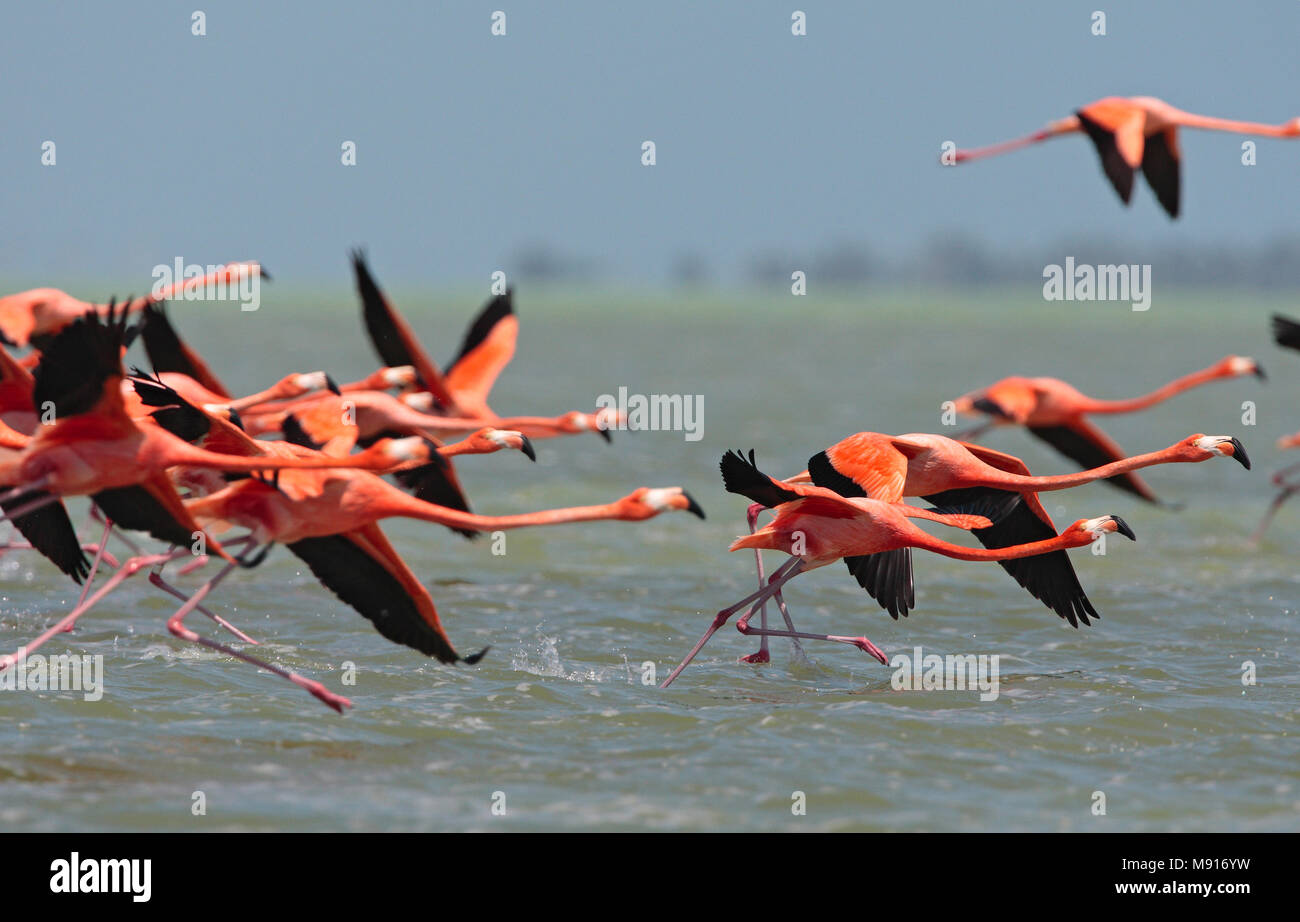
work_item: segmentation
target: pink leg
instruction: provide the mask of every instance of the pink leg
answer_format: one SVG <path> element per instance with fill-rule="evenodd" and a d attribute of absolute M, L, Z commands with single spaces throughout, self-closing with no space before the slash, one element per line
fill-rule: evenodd
<path fill-rule="evenodd" d="M 872 656 L 884 665 L 888 665 L 888 657 L 865 636 L 851 637 L 840 635 L 833 635 L 774 630 L 768 631 L 749 627 L 747 619 L 743 619 L 737 623 L 737 629 L 744 634 L 766 634 L 772 636 L 795 637 L 844 643 L 853 645 Z"/>
<path fill-rule="evenodd" d="M 85 601 L 104 555 L 112 527 L 112 523 L 106 519 L 104 531 L 100 541 L 99 548 L 92 561 L 91 567 L 84 581 L 81 593 L 78 599 L 76 608 L 81 606 Z M 73 628 L 70 623 L 64 630 L 69 633 Z"/>
<path fill-rule="evenodd" d="M 763 630 L 760 640 L 760 649 L 755 653 L 740 657 L 739 662 L 754 664 L 762 664 L 770 662 L 767 637 L 772 635 L 766 634 L 767 626 L 766 600 L 759 606 L 760 624 Z M 781 636 L 788 636 L 798 655 L 803 656 L 804 652 L 784 600 L 779 591 L 774 596 L 786 624 L 789 633 Z M 755 502 L 747 508 L 747 520 L 751 535 L 754 533 L 758 517 L 764 507 Z M 765 586 L 765 574 L 760 550 L 754 549 L 759 589 Z M 743 618 L 747 625 L 751 613 Z"/>
<path fill-rule="evenodd" d="M 225 629 L 241 641 L 254 645 L 259 645 L 259 642 L 249 636 L 220 616 L 200 604 L 195 609 L 208 617 L 221 627 Z M 151 572 L 149 576 L 150 583 L 183 602 L 190 598 L 182 591 L 166 582 L 161 575 L 161 567 L 156 567 Z"/>
<path fill-rule="evenodd" d="M 1266 511 L 1261 521 L 1249 540 L 1252 546 L 1258 545 L 1280 507 L 1295 493 L 1300 490 L 1300 486 L 1284 484 L 1282 489 L 1275 497 Z M 1274 480 L 1278 483 L 1276 474 Z"/>
<path fill-rule="evenodd" d="M 21 497 L 29 493 L 41 490 L 49 483 L 49 477 L 44 477 L 28 484 L 17 486 L 7 490 L 0 492 L 0 503 L 4 503 Z"/>
<path fill-rule="evenodd" d="M 7 519 L 11 521 L 60 501 L 63 497 L 53 494 L 48 494 L 25 503 L 18 507 L 11 510 L 5 510 L 0 516 L 0 520 Z"/>
<path fill-rule="evenodd" d="M 10 667 L 20 658 L 40 647 L 52 637 L 62 632 L 106 596 L 124 580 L 135 573 L 158 562 L 170 559 L 172 555 L 151 555 L 128 559 L 103 585 L 99 590 L 66 616 L 31 642 L 11 655 L 0 656 L 0 671 Z"/>
<path fill-rule="evenodd" d="M 660 686 L 661 689 L 669 686 L 698 653 L 716 631 L 728 621 L 732 615 L 748 606 L 753 606 L 774 594 L 790 579 L 803 570 L 803 562 L 798 558 L 792 558 L 772 573 L 767 585 L 731 606 L 718 612 L 709 628 L 684 659 Z"/>
<path fill-rule="evenodd" d="M 219 573 L 201 587 L 168 619 L 167 626 L 172 634 L 187 641 L 200 644 L 267 670 L 288 680 L 309 692 L 323 702 L 340 713 L 352 705 L 349 699 L 335 694 L 324 687 L 321 683 L 307 679 L 298 674 L 245 654 L 225 645 L 199 635 L 185 627 L 183 623 L 184 617 L 196 608 L 201 600 L 235 568 L 236 564 L 227 564 Z"/>

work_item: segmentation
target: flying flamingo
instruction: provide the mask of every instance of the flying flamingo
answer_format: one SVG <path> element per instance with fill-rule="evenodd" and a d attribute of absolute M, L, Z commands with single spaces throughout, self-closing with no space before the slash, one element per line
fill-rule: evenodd
<path fill-rule="evenodd" d="M 1280 138 L 1300 137 L 1300 117 L 1278 125 L 1214 118 L 1185 112 L 1153 97 L 1107 97 L 1080 108 L 1071 116 L 1051 122 L 1043 129 L 1026 136 L 986 147 L 955 151 L 955 161 L 962 162 L 999 154 L 1068 134 L 1086 133 L 1097 149 L 1103 170 L 1123 202 L 1130 203 L 1135 172 L 1141 169 L 1161 205 L 1172 218 L 1177 218 L 1180 210 L 1180 150 L 1178 139 L 1178 128 L 1192 128 Z"/>
<path fill-rule="evenodd" d="M 1266 376 L 1256 360 L 1239 356 L 1228 356 L 1208 368 L 1183 376 L 1143 396 L 1126 400 L 1102 400 L 1086 396 L 1064 381 L 1054 378 L 1007 377 L 984 389 L 967 394 L 952 402 L 958 413 L 983 413 L 989 417 L 988 423 L 969 434 L 974 435 L 994 425 L 1021 424 L 1034 436 L 1085 468 L 1092 468 L 1124 459 L 1124 452 L 1113 440 L 1086 418 L 1090 415 L 1127 413 L 1145 409 L 1192 388 L 1214 380 L 1252 374 L 1261 379 Z M 1159 502 L 1148 486 L 1133 473 L 1123 473 L 1106 481 L 1148 502 Z"/>
<path fill-rule="evenodd" d="M 108 306 L 90 304 L 57 289 L 41 287 L 0 298 L 0 342 L 14 346 L 36 345 L 37 349 L 66 326 L 80 318 L 90 309 L 104 314 Z M 135 312 L 194 288 L 237 282 L 251 275 L 271 280 L 269 276 L 257 262 L 233 262 L 203 276 L 178 281 L 147 296 L 131 300 L 125 306 L 129 312 Z"/>
<path fill-rule="evenodd" d="M 371 473 L 350 469 L 331 471 L 285 471 L 272 484 L 258 478 L 236 482 L 219 492 L 186 502 L 187 507 L 199 522 L 247 527 L 255 543 L 281 542 L 304 561 L 327 588 L 369 620 L 384 637 L 446 662 L 476 662 L 484 652 L 461 658 L 447 638 L 427 590 L 412 576 L 377 526 L 385 518 L 406 517 L 463 529 L 498 530 L 604 520 L 642 521 L 669 510 L 689 511 L 703 519 L 703 510 L 681 488 L 641 488 L 612 503 L 501 516 L 479 516 L 429 504 L 407 495 Z M 233 568 L 228 564 L 171 617 L 167 625 L 175 636 L 208 646 L 283 675 L 340 712 L 351 702 L 310 681 L 202 637 L 184 627 L 183 619 Z"/>
<path fill-rule="evenodd" d="M 1050 539 L 996 549 L 972 549 L 934 538 L 908 521 L 916 517 L 965 529 L 988 528 L 1013 504 L 1019 504 L 1019 496 L 1013 495 L 981 513 L 927 510 L 863 497 L 843 497 L 834 491 L 811 485 L 789 485 L 761 473 L 753 462 L 734 452 L 727 452 L 721 463 L 725 487 L 777 512 L 774 520 L 756 532 L 734 540 L 728 550 L 747 548 L 780 550 L 791 554 L 789 560 L 775 571 L 764 587 L 719 612 L 701 639 L 659 687 L 668 687 L 718 629 L 736 613 L 746 609 L 737 626 L 743 634 L 759 633 L 747 623 L 762 602 L 776 594 L 794 576 L 848 557 L 877 554 L 906 547 L 923 549 L 961 560 L 998 562 L 1088 545 L 1105 534 L 1118 532 L 1134 540 L 1133 531 L 1117 515 L 1077 521 Z M 852 644 L 887 665 L 889 658 L 865 637 L 809 634 L 792 631 L 766 631 L 771 636 L 794 636 Z"/>
<path fill-rule="evenodd" d="M 787 485 L 811 483 L 846 497 L 867 497 L 887 502 L 901 502 L 904 497 L 920 497 L 939 507 L 996 502 L 1007 493 L 1019 494 L 1023 500 L 991 526 L 973 529 L 973 534 L 988 548 L 1002 548 L 1055 537 L 1056 529 L 1037 493 L 1061 490 L 1164 463 L 1197 463 L 1224 456 L 1232 457 L 1249 470 L 1250 462 L 1243 445 L 1236 437 L 1194 434 L 1162 450 L 1139 455 L 1079 473 L 1051 476 L 1033 476 L 1020 458 L 939 435 L 916 433 L 898 436 L 862 431 L 809 458 L 807 470 L 784 481 Z M 1000 562 L 1022 587 L 1075 627 L 1099 616 L 1082 588 L 1066 553 L 1060 552 Z M 894 618 L 905 616 L 915 603 L 910 546 L 878 554 L 844 558 L 852 576 Z M 758 652 L 741 660 L 758 664 L 768 661 L 766 640 Z M 749 512 L 751 531 L 760 508 L 756 505 Z M 779 593 L 776 600 L 788 622 L 789 617 Z M 760 606 L 761 621 L 766 628 L 766 611 Z M 763 579 L 761 558 L 758 563 L 760 587 Z"/>

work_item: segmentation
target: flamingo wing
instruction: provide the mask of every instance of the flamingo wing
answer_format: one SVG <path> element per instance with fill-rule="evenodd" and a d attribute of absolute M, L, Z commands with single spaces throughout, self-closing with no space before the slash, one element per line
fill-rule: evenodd
<path fill-rule="evenodd" d="M 897 449 L 871 437 L 876 434 L 858 433 L 808 460 L 808 473 L 814 484 L 847 497 L 861 496 L 896 503 L 901 499 L 906 476 L 906 460 Z M 902 547 L 894 550 L 844 558 L 847 568 L 858 584 L 896 620 L 915 607 L 914 576 L 911 547 Z"/>
<path fill-rule="evenodd" d="M 1079 623 L 1089 624 L 1089 617 L 1099 617 L 1080 584 L 1067 553 L 1063 550 L 1035 556 L 998 562 L 1022 587 L 1073 626 Z M 1040 515 L 1030 503 L 1021 502 L 1015 504 L 989 528 L 973 529 L 971 533 L 987 548 L 1000 548 L 1055 538 L 1057 532 L 1044 512 Z M 940 508 L 988 508 L 989 503 L 996 505 L 1005 499 L 1009 492 L 993 488 L 973 487 L 946 491 L 922 497 Z"/>
<path fill-rule="evenodd" d="M 1282 315 L 1275 314 L 1272 318 L 1272 331 L 1276 344 L 1288 348 L 1300 350 L 1300 323 Z"/>
<path fill-rule="evenodd" d="M 1143 173 L 1161 205 L 1172 218 L 1178 218 L 1180 209 L 1180 155 L 1176 128 L 1172 126 L 1146 138 L 1141 163 Z"/>
<path fill-rule="evenodd" d="M 406 578 L 405 567 L 375 526 L 332 536 L 305 538 L 287 545 L 292 552 L 306 563 L 320 582 L 341 600 L 367 618 L 384 637 L 447 663 L 462 659 L 446 636 L 427 590 L 412 585 L 413 579 Z M 464 659 L 468 662 L 476 662 L 481 653 Z"/>
<path fill-rule="evenodd" d="M 138 485 L 106 489 L 93 494 L 93 499 L 108 519 L 121 528 L 146 532 L 155 538 L 173 545 L 189 545 L 202 531 L 188 511 L 165 474 L 155 473 Z"/>
<path fill-rule="evenodd" d="M 438 454 L 435 449 L 432 453 L 433 460 L 413 468 L 395 473 L 395 479 L 418 499 L 433 504 L 467 513 L 471 511 L 467 498 L 450 461 Z M 475 539 L 479 533 L 475 530 L 446 526 L 467 539 Z"/>
<path fill-rule="evenodd" d="M 1037 393 L 1026 379 L 1007 379 L 990 386 L 972 402 L 973 408 L 988 415 L 1015 421 L 1024 421 L 1038 404 L 1039 398 Z"/>
<path fill-rule="evenodd" d="M 1023 476 L 1031 476 L 1031 472 L 1022 460 L 1015 456 L 971 443 L 959 442 L 965 449 L 981 461 L 999 470 Z M 1036 515 L 1054 530 L 1055 526 L 1040 499 L 1038 493 L 1023 493 L 1022 497 Z"/>
<path fill-rule="evenodd" d="M 503 294 L 492 298 L 480 312 L 468 329 L 459 352 L 447 368 L 446 385 L 462 406 L 482 412 L 486 411 L 488 395 L 497 378 L 511 360 L 515 351 L 518 332 L 518 321 L 513 312 L 512 289 Z"/>
<path fill-rule="evenodd" d="M 36 550 L 52 562 L 79 585 L 89 570 L 90 563 L 83 551 L 66 509 L 60 500 L 11 520 L 14 526 Z M 15 508 L 49 496 L 44 491 L 34 491 L 0 505 L 6 513 Z"/>
<path fill-rule="evenodd" d="M 32 400 L 34 381 L 31 373 L 14 359 L 4 347 L 0 345 L 0 412 L 15 411 L 32 411 L 34 407 Z"/>
<path fill-rule="evenodd" d="M 1086 469 L 1101 466 L 1125 458 L 1122 449 L 1107 435 L 1082 417 L 1075 417 L 1069 424 L 1057 426 L 1028 426 L 1028 431 Z M 1134 473 L 1130 472 L 1105 479 L 1112 485 L 1154 504 L 1160 502 L 1147 485 Z"/>
<path fill-rule="evenodd" d="M 358 290 L 363 302 L 363 317 L 369 337 L 382 362 L 388 366 L 410 365 L 415 368 L 422 384 L 439 402 L 448 407 L 454 406 L 454 401 L 447 388 L 445 380 L 404 319 L 390 303 L 371 275 L 362 252 L 354 251 L 352 258 Z"/>
<path fill-rule="evenodd" d="M 226 399 L 230 399 L 232 395 L 224 386 L 201 358 L 183 342 L 170 323 L 163 302 L 145 306 L 140 326 L 142 343 L 155 373 L 170 372 L 184 374 L 192 378 L 208 390 Z"/>
<path fill-rule="evenodd" d="M 1103 100 L 1076 111 L 1081 125 L 1094 144 L 1100 157 L 1103 170 L 1124 203 L 1130 203 L 1135 172 L 1143 160 L 1145 113 L 1141 109 L 1121 100 Z"/>

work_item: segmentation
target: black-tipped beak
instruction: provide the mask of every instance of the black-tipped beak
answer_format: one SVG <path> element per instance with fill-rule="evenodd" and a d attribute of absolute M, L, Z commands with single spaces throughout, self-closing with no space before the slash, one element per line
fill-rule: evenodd
<path fill-rule="evenodd" d="M 1116 532 L 1128 538 L 1133 541 L 1136 541 L 1136 536 L 1131 528 L 1120 516 L 1113 515 L 1109 517 L 1116 523 Z"/>
<path fill-rule="evenodd" d="M 1233 447 L 1233 457 L 1247 470 L 1251 470 L 1251 462 L 1242 443 L 1235 436 L 1229 440 Z"/>
<path fill-rule="evenodd" d="M 702 520 L 706 519 L 705 511 L 702 508 L 690 494 L 683 490 L 682 495 L 686 497 L 688 501 L 687 511 L 697 516 Z"/>
<path fill-rule="evenodd" d="M 525 436 L 521 436 L 521 452 L 532 461 L 536 463 L 536 455 L 535 450 L 530 440 Z"/>
<path fill-rule="evenodd" d="M 326 388 L 335 395 L 341 396 L 341 391 L 338 385 L 330 375 L 326 374 Z"/>
<path fill-rule="evenodd" d="M 602 438 L 608 443 L 612 443 L 612 436 L 607 428 L 598 428 L 597 431 Z"/>
<path fill-rule="evenodd" d="M 275 281 L 273 277 L 266 269 L 265 266 L 259 263 L 259 277 L 263 280 L 269 282 Z"/>

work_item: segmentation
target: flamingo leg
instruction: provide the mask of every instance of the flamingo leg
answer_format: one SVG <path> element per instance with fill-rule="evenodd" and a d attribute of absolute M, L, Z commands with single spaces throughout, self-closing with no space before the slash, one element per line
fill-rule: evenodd
<path fill-rule="evenodd" d="M 11 510 L 6 510 L 0 516 L 0 520 L 15 520 L 23 516 L 60 501 L 62 497 L 55 494 L 48 494 L 25 503 Z"/>
<path fill-rule="evenodd" d="M 17 661 L 41 646 L 52 637 L 66 630 L 80 617 L 92 608 L 128 577 L 153 564 L 171 559 L 178 551 L 167 554 L 130 558 L 102 585 L 100 589 L 80 605 L 76 606 L 70 613 L 35 639 L 14 653 L 0 656 L 0 672 L 14 665 Z"/>
<path fill-rule="evenodd" d="M 1293 495 L 1300 490 L 1300 485 L 1285 484 L 1270 504 L 1259 524 L 1249 540 L 1251 546 L 1258 545 L 1271 522 L 1282 505 Z"/>
<path fill-rule="evenodd" d="M 253 645 L 259 645 L 257 641 L 220 616 L 204 606 L 198 605 L 195 609 L 205 615 L 240 640 Z M 182 601 L 188 600 L 189 596 L 179 589 L 166 582 L 162 577 L 161 572 L 164 565 L 161 564 L 150 571 L 149 582 L 176 598 Z M 246 545 L 252 541 L 251 537 L 226 544 L 227 549 L 232 549 L 241 545 Z"/>
<path fill-rule="evenodd" d="M 49 481 L 49 477 L 44 477 L 30 483 L 13 487 L 0 494 L 0 503 L 4 503 L 22 497 L 29 493 L 41 490 L 46 486 Z"/>
<path fill-rule="evenodd" d="M 99 548 L 96 552 L 89 571 L 84 581 L 82 589 L 76 604 L 76 608 L 83 604 L 90 590 L 100 564 L 104 557 L 108 540 L 112 527 L 112 522 L 105 518 L 105 528 L 99 544 Z M 73 628 L 70 623 L 64 630 L 69 633 Z"/>
<path fill-rule="evenodd" d="M 773 636 L 822 640 L 850 644 L 872 656 L 884 665 L 888 665 L 888 657 L 865 636 L 852 637 L 839 635 L 818 634 L 794 631 L 766 630 L 749 627 L 747 619 L 743 619 L 737 622 L 737 628 L 741 633 L 746 635 L 759 634 Z"/>
<path fill-rule="evenodd" d="M 660 686 L 661 689 L 669 686 L 692 660 L 717 630 L 727 622 L 732 615 L 748 606 L 752 609 L 756 604 L 775 594 L 790 579 L 802 571 L 804 565 L 802 559 L 793 557 L 774 572 L 768 581 L 767 585 L 731 606 L 718 612 L 710 626 L 684 659 Z"/>
<path fill-rule="evenodd" d="M 185 627 L 183 623 L 184 617 L 197 608 L 199 604 L 238 564 L 229 563 L 209 581 L 201 586 L 167 621 L 168 630 L 174 635 L 184 640 L 205 646 L 254 665 L 287 679 L 312 694 L 327 705 L 340 713 L 352 705 L 349 699 L 331 692 L 320 683 L 293 672 L 243 653 L 223 644 L 202 636 Z"/>
<path fill-rule="evenodd" d="M 759 608 L 761 632 L 757 632 L 760 636 L 760 649 L 755 653 L 740 657 L 739 662 L 754 664 L 761 664 L 770 662 L 767 637 L 772 635 L 767 633 L 766 599 Z M 777 603 L 789 633 L 777 636 L 788 636 L 798 656 L 805 656 L 787 607 L 779 590 L 773 597 Z M 752 535 L 755 531 L 757 520 L 763 508 L 759 503 L 750 504 L 747 513 L 747 522 Z M 754 548 L 759 589 L 765 586 L 765 572 L 760 549 Z M 747 626 L 751 614 L 742 619 Z"/>

